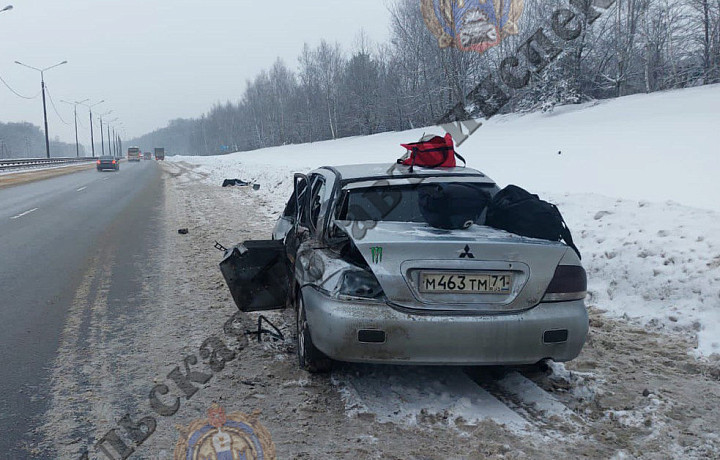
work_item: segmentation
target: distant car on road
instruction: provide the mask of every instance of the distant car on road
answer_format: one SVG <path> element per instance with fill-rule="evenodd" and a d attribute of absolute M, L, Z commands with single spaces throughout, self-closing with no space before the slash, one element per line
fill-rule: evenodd
<path fill-rule="evenodd" d="M 141 154 L 141 150 L 137 147 L 129 147 L 128 150 L 127 157 L 128 155 L 128 161 L 135 161 L 139 162 L 140 160 Z"/>
<path fill-rule="evenodd" d="M 96 163 L 98 172 L 100 171 L 108 169 L 116 171 L 119 171 L 120 168 L 119 159 L 111 156 L 103 156 L 98 159 Z"/>
<path fill-rule="evenodd" d="M 476 189 L 493 196 L 500 190 L 493 180 L 480 172 L 469 168 L 410 169 L 406 166 L 385 164 L 324 167 L 307 174 L 295 174 L 295 190 L 275 227 L 272 240 L 247 241 L 226 252 L 221 268 L 239 309 L 249 312 L 293 306 L 296 314 L 297 350 L 300 367 L 312 372 L 327 371 L 332 360 L 355 362 L 436 365 L 528 365 L 551 359 L 561 362 L 577 358 L 585 342 L 589 324 L 584 300 L 587 288 L 586 273 L 575 250 L 560 242 L 524 237 L 485 225 L 484 213 L 464 229 L 444 229 L 431 226 L 422 210 L 423 196 L 430 191 L 455 184 Z"/>
<path fill-rule="evenodd" d="M 154 148 L 154 153 L 156 161 L 157 160 L 164 160 L 165 156 L 165 149 L 163 148 Z"/>

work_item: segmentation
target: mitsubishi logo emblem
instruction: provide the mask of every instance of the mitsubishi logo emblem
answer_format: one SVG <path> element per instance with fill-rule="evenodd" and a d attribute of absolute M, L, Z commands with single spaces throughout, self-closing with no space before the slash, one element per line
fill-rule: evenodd
<path fill-rule="evenodd" d="M 470 249 L 469 245 L 466 245 L 464 249 L 460 251 L 460 255 L 459 258 L 466 258 L 473 259 L 475 258 L 473 254 L 470 250 Z"/>

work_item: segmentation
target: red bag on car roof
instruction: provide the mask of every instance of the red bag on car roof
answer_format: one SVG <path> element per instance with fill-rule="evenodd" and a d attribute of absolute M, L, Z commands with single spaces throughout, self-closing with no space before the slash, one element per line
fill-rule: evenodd
<path fill-rule="evenodd" d="M 396 163 L 411 166 L 410 173 L 415 165 L 428 168 L 447 167 L 456 167 L 455 157 L 457 156 L 465 165 L 465 159 L 454 150 L 454 143 L 451 135 L 448 132 L 445 137 L 435 136 L 425 136 L 418 142 L 401 145 L 407 149 L 406 155 L 396 161 Z"/>

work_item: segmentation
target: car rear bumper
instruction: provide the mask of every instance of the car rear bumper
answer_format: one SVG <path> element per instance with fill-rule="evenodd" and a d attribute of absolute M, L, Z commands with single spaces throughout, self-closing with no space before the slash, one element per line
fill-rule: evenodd
<path fill-rule="evenodd" d="M 119 166 L 115 165 L 100 165 L 96 167 L 98 171 L 105 170 L 115 170 L 119 169 Z"/>
<path fill-rule="evenodd" d="M 383 303 L 348 302 L 334 299 L 312 287 L 302 289 L 312 340 L 316 347 L 334 360 L 355 362 L 454 365 L 509 365 L 532 364 L 548 357 L 559 362 L 572 360 L 579 354 L 585 342 L 589 326 L 587 312 L 583 301 L 542 303 L 531 309 L 519 313 L 469 316 L 415 314 L 399 311 Z"/>

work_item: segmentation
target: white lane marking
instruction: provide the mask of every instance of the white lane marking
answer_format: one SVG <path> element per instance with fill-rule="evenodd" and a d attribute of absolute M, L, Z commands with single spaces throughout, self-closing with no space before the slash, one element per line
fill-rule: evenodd
<path fill-rule="evenodd" d="M 88 187 L 87 186 L 83 186 L 85 187 L 82 187 L 78 189 L 77 188 L 77 192 L 79 192 L 84 190 Z"/>
<path fill-rule="evenodd" d="M 33 212 L 39 209 L 40 208 L 34 208 L 30 210 L 29 210 L 15 216 L 11 217 L 11 219 L 17 219 Z"/>
<path fill-rule="evenodd" d="M 102 179 L 102 181 L 105 181 L 110 179 L 110 177 L 105 177 L 107 178 Z"/>

